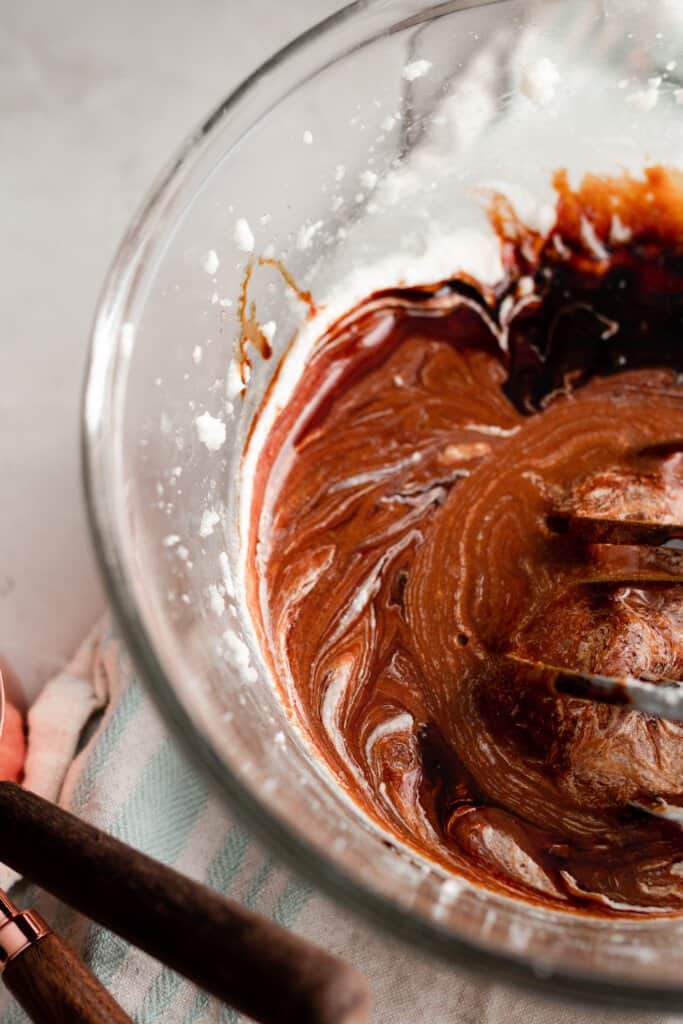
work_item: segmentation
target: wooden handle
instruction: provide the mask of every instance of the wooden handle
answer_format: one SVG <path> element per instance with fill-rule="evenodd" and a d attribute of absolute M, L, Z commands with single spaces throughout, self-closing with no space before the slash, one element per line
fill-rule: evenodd
<path fill-rule="evenodd" d="M 35 1024 L 132 1024 L 131 1019 L 95 977 L 91 974 L 66 943 L 54 933 L 49 933 L 19 954 L 7 964 L 3 976 L 4 983 Z"/>
<path fill-rule="evenodd" d="M 260 916 L 194 882 L 14 784 L 0 782 L 0 859 L 58 898 L 182 974 L 223 1001 L 264 1024 L 364 1024 L 368 1017 L 369 997 L 366 979 L 345 963 Z"/>

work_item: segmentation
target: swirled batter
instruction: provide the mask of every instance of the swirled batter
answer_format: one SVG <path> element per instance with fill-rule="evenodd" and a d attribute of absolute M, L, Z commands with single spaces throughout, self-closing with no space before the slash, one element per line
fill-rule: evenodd
<path fill-rule="evenodd" d="M 683 908 L 683 829 L 671 818 L 683 800 L 683 727 L 628 710 L 551 694 L 529 680 L 516 657 L 605 674 L 683 679 L 683 589 L 675 583 L 638 579 L 643 553 L 634 548 L 582 543 L 552 531 L 548 520 L 559 510 L 680 522 L 683 516 L 683 177 L 674 171 L 652 167 L 643 180 L 587 178 L 576 193 L 558 173 L 557 225 L 546 238 L 524 227 L 501 196 L 490 211 L 501 242 L 506 279 L 494 290 L 466 278 L 372 295 L 321 337 L 289 403 L 277 418 L 261 454 L 254 491 L 249 589 L 252 610 L 281 692 L 323 759 L 359 804 L 398 839 L 448 868 L 489 887 L 557 908 L 604 914 L 681 912 Z"/>

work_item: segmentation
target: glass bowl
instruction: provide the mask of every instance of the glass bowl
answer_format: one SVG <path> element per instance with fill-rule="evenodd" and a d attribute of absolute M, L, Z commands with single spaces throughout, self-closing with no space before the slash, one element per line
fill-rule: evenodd
<path fill-rule="evenodd" d="M 344 301 L 400 279 L 431 280 L 473 264 L 483 275 L 490 266 L 480 188 L 504 184 L 526 218 L 547 216 L 553 170 L 565 165 L 573 178 L 585 171 L 641 170 L 646 161 L 679 164 L 681 103 L 675 60 L 683 42 L 683 16 L 677 0 L 468 0 L 430 4 L 412 0 L 377 0 L 349 5 L 265 63 L 216 110 L 178 152 L 132 224 L 114 261 L 95 318 L 84 402 L 85 482 L 94 542 L 113 607 L 132 655 L 177 736 L 228 803 L 277 855 L 380 928 L 452 963 L 566 995 L 621 1005 L 677 1008 L 682 998 L 683 920 L 599 920 L 543 910 L 466 883 L 447 881 L 441 871 L 392 841 L 364 817 L 311 757 L 304 738 L 284 712 L 254 641 L 241 583 L 244 515 L 249 493 L 249 461 L 242 458 L 252 419 L 281 355 L 304 323 L 305 309 L 273 266 L 256 266 L 248 289 L 261 323 L 271 322 L 275 359 L 257 360 L 245 396 L 239 396 L 233 359 L 239 333 L 239 297 L 246 269 L 256 255 L 276 256 L 331 316 L 345 281 Z"/>

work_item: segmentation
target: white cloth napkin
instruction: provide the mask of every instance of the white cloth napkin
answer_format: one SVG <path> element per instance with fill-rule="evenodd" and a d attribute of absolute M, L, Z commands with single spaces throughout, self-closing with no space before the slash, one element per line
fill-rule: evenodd
<path fill-rule="evenodd" d="M 35 790 L 52 798 L 60 778 L 59 803 L 145 852 L 231 896 L 355 964 L 370 980 L 374 998 L 373 1024 L 513 1024 L 608 1024 L 617 1020 L 614 1015 L 555 1004 L 496 984 L 495 978 L 481 979 L 419 957 L 411 950 L 374 931 L 274 863 L 212 794 L 183 758 L 137 678 L 116 635 L 105 623 L 87 639 L 71 664 L 47 686 L 31 713 L 27 783 Z M 138 1024 L 226 1024 L 244 1019 L 148 957 L 21 881 L 12 890 L 22 906 L 35 906 L 75 947 Z M 1 1024 L 23 1024 L 26 1018 L 3 989 L 0 995 Z M 641 1024 L 683 1024 L 683 1017 L 637 1017 L 629 1018 Z M 77 734 L 85 728 L 89 738 L 77 751 Z M 66 707 L 71 717 L 67 731 L 59 731 Z M 93 723 L 93 714 L 105 705 L 103 716 Z"/>

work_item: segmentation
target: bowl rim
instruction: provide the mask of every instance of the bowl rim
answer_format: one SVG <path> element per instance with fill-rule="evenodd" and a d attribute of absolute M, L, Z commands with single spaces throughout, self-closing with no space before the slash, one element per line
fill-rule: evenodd
<path fill-rule="evenodd" d="M 100 446 L 100 432 L 107 419 L 106 381 L 121 345 L 121 313 L 140 266 L 145 238 L 167 225 L 164 213 L 167 200 L 182 183 L 183 177 L 234 107 L 269 72 L 279 67 L 314 41 L 362 12 L 386 6 L 386 0 L 355 0 L 296 37 L 260 65 L 220 102 L 183 142 L 152 185 L 124 235 L 113 258 L 98 299 L 91 328 L 81 401 L 81 466 L 87 519 L 95 558 L 113 614 L 132 662 L 174 736 L 201 774 L 246 827 L 278 860 L 380 931 L 398 937 L 414 949 L 499 982 L 581 1003 L 665 1011 L 680 1010 L 683 987 L 641 985 L 625 979 L 618 981 L 553 967 L 550 974 L 523 956 L 489 949 L 469 939 L 459 938 L 435 922 L 416 915 L 367 886 L 328 859 L 299 834 L 285 825 L 207 744 L 169 682 L 145 627 L 133 589 L 129 584 L 118 547 L 110 505 L 103 497 L 106 472 Z M 444 0 L 423 5 L 423 17 L 509 3 L 513 0 Z"/>

